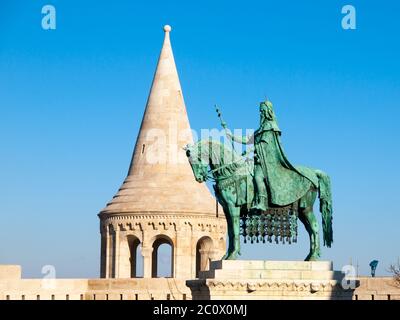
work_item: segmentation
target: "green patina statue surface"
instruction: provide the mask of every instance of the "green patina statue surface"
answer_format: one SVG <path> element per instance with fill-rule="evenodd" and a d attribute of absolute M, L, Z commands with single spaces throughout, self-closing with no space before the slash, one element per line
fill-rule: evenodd
<path fill-rule="evenodd" d="M 228 137 L 239 143 L 248 144 L 254 144 L 255 149 L 254 158 L 254 175 L 257 189 L 256 196 L 256 209 L 267 210 L 269 203 L 280 206 L 284 206 L 294 202 L 307 192 L 310 188 L 314 178 L 313 171 L 303 167 L 295 168 L 288 160 L 284 153 L 280 139 L 281 132 L 278 126 L 273 109 L 272 103 L 268 101 L 260 103 L 260 128 L 250 137 L 236 137 L 227 132 Z M 318 182 L 316 179 L 313 186 L 317 187 Z"/>
<path fill-rule="evenodd" d="M 229 244 L 225 259 L 236 259 L 240 251 L 240 233 L 246 241 L 271 241 L 274 236 L 276 242 L 297 242 L 297 218 L 303 223 L 310 237 L 310 251 L 305 260 L 318 260 L 320 256 L 319 226 L 313 211 L 313 205 L 318 194 L 320 201 L 320 210 L 322 214 L 324 244 L 330 247 L 333 240 L 332 233 L 332 207 L 330 183 L 329 176 L 322 171 L 300 166 L 293 166 L 284 153 L 280 139 L 281 133 L 270 101 L 260 103 L 260 126 L 251 137 L 234 136 L 221 119 L 227 136 L 231 141 L 247 144 L 254 144 L 254 159 L 245 158 L 218 141 L 206 140 L 199 141 L 193 146 L 187 146 L 187 154 L 197 182 L 202 182 L 212 178 L 216 183 L 214 187 L 217 198 L 224 210 L 228 225 Z"/>

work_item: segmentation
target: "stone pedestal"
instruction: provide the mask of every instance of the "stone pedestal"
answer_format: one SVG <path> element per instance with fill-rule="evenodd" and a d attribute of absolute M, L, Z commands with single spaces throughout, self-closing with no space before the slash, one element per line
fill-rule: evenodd
<path fill-rule="evenodd" d="M 328 261 L 309 262 L 291 261 L 274 261 L 225 260 L 211 262 L 209 271 L 200 272 L 198 279 L 186 281 L 187 286 L 191 289 L 193 300 L 236 300 L 240 299 L 259 300 L 269 299 L 288 300 L 335 300 L 352 299 L 353 290 L 344 290 L 341 285 L 344 276 L 340 271 L 333 271 L 332 262 Z"/>

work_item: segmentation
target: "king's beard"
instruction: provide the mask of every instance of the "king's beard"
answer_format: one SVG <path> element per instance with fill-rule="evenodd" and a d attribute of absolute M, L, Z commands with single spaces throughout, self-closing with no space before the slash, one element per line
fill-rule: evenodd
<path fill-rule="evenodd" d="M 261 114 L 260 121 L 260 125 L 263 126 L 267 121 L 267 119 L 264 114 Z"/>

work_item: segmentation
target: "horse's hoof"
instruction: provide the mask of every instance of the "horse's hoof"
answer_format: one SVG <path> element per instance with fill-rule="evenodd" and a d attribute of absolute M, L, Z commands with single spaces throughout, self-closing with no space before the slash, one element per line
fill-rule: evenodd
<path fill-rule="evenodd" d="M 236 260 L 237 258 L 238 252 L 235 251 L 231 253 L 231 255 L 230 253 L 226 259 L 227 260 Z"/>
<path fill-rule="evenodd" d="M 318 254 L 312 254 L 311 256 L 307 256 L 307 257 L 305 261 L 319 261 L 320 257 L 320 255 Z"/>
<path fill-rule="evenodd" d="M 308 261 L 317 261 L 320 259 L 316 257 L 311 257 Z"/>

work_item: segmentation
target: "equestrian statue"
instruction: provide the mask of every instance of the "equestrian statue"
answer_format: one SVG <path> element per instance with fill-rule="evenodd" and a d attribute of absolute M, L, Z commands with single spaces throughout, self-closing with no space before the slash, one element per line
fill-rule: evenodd
<path fill-rule="evenodd" d="M 244 236 L 244 241 L 271 242 L 291 243 L 297 241 L 297 218 L 303 223 L 310 239 L 310 250 L 305 260 L 310 261 L 318 260 L 321 256 L 319 233 L 319 224 L 313 212 L 313 206 L 317 196 L 319 197 L 324 246 L 330 247 L 333 241 L 332 218 L 332 201 L 330 179 L 328 175 L 322 171 L 302 166 L 293 166 L 286 156 L 280 140 L 281 134 L 271 101 L 260 102 L 260 127 L 250 136 L 235 136 L 227 127 L 217 107 L 217 112 L 227 137 L 231 143 L 229 147 L 216 140 L 201 140 L 185 149 L 196 180 L 201 183 L 210 180 L 215 182 L 214 188 L 216 197 L 223 209 L 227 220 L 229 243 L 227 251 L 223 259 L 235 260 L 240 252 L 240 235 Z M 252 150 L 253 157 L 249 157 L 246 153 L 240 154 L 235 151 L 234 142 L 254 146 Z"/>

